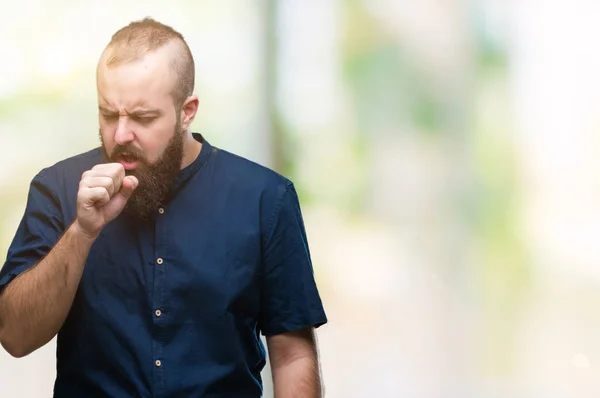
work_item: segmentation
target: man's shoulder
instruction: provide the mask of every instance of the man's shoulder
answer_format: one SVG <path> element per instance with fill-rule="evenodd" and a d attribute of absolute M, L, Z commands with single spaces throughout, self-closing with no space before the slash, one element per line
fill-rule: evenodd
<path fill-rule="evenodd" d="M 293 182 L 289 178 L 266 166 L 237 154 L 217 148 L 213 153 L 216 159 L 214 163 L 218 177 L 218 187 L 230 196 L 233 191 L 239 198 L 243 198 L 245 205 L 251 208 L 257 203 L 266 224 L 270 223 L 274 214 L 280 206 L 287 193 L 295 190 Z"/>
<path fill-rule="evenodd" d="M 246 186 L 246 185 L 264 188 L 275 188 L 281 186 L 293 185 L 291 180 L 273 169 L 238 154 L 218 148 L 216 150 L 218 161 L 225 172 L 228 179 L 237 185 Z"/>
<path fill-rule="evenodd" d="M 65 180 L 76 179 L 78 182 L 83 172 L 102 162 L 103 162 L 103 153 L 101 147 L 97 147 L 87 151 L 76 154 L 60 160 L 40 170 L 36 177 L 48 180 Z"/>

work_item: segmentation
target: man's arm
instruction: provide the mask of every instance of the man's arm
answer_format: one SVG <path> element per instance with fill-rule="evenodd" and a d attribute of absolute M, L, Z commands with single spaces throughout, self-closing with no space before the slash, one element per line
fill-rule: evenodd
<path fill-rule="evenodd" d="M 84 173 L 80 182 L 77 198 L 77 216 L 75 220 L 49 252 L 40 261 L 8 283 L 0 293 L 0 344 L 13 356 L 22 358 L 45 344 L 57 334 L 65 320 L 73 302 L 91 246 L 105 225 L 120 214 L 129 198 L 138 185 L 138 180 L 132 176 L 126 176 L 122 165 L 113 163 L 98 165 Z M 19 239 L 28 240 L 34 236 L 44 235 L 44 230 L 36 233 L 28 232 L 26 236 Z M 36 261 L 31 259 L 32 265 Z"/>
<path fill-rule="evenodd" d="M 15 278 L 0 294 L 0 342 L 7 352 L 15 357 L 23 357 L 49 342 L 58 332 L 64 321 L 70 309 L 80 280 L 83 272 L 85 262 L 93 240 L 86 236 L 74 223 L 67 230 L 63 236 L 47 256 L 36 265 Z"/>
<path fill-rule="evenodd" d="M 323 392 L 317 344 L 314 328 L 310 327 L 296 331 L 279 334 L 267 337 L 267 343 L 273 380 L 275 398 L 322 398 Z"/>

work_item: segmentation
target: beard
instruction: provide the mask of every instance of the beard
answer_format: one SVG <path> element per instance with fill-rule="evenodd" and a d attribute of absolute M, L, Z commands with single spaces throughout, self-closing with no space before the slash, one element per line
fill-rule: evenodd
<path fill-rule="evenodd" d="M 156 212 L 169 193 L 172 185 L 180 170 L 183 157 L 183 131 L 182 133 L 179 117 L 172 137 L 158 160 L 151 163 L 138 149 L 128 145 L 124 146 L 117 145 L 109 155 L 100 133 L 100 138 L 106 162 L 117 162 L 123 153 L 128 153 L 138 164 L 135 170 L 126 171 L 126 175 L 133 175 L 138 179 L 139 183 L 129 199 L 124 209 L 125 212 L 141 220 L 146 220 Z"/>

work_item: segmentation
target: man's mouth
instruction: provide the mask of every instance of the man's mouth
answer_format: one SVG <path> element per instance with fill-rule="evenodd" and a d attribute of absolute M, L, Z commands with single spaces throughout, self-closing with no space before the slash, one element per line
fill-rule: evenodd
<path fill-rule="evenodd" d="M 136 168 L 138 159 L 135 155 L 125 153 L 118 155 L 118 162 L 122 164 L 125 170 L 133 170 Z"/>

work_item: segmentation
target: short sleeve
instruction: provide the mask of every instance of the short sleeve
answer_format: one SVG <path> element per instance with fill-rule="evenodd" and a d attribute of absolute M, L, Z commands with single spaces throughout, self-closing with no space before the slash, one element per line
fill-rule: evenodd
<path fill-rule="evenodd" d="M 30 184 L 28 196 L 25 210 L 8 251 L 6 261 L 0 271 L 0 291 L 11 281 L 21 273 L 37 263 L 52 249 L 64 231 L 60 202 L 48 183 L 46 178 L 40 173 L 34 177 Z"/>
<path fill-rule="evenodd" d="M 267 336 L 292 331 L 311 326 L 318 327 L 325 324 L 327 320 L 315 279 L 305 229 L 298 198 L 293 185 L 290 181 L 282 192 L 271 217 L 270 227 L 263 243 L 263 263 L 261 307 L 259 326 L 263 334 Z"/>

